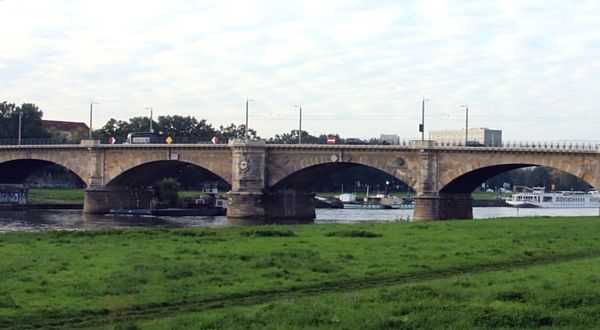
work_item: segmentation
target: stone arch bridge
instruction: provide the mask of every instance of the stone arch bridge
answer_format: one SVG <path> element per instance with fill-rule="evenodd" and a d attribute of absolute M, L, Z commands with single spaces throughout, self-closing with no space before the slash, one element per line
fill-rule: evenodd
<path fill-rule="evenodd" d="M 90 213 L 103 213 L 116 208 L 151 208 L 152 192 L 146 186 L 183 164 L 192 164 L 208 170 L 230 184 L 228 218 L 261 223 L 311 221 L 315 218 L 314 198 L 310 188 L 316 181 L 325 175 L 350 166 L 363 165 L 383 171 L 405 183 L 417 193 L 414 219 L 419 220 L 472 219 L 471 192 L 484 181 L 506 171 L 529 166 L 547 166 L 573 174 L 596 188 L 600 188 L 600 154 L 598 150 L 568 149 L 553 150 L 547 149 L 472 147 L 440 147 L 429 141 L 412 141 L 409 146 L 335 145 L 269 145 L 261 141 L 234 140 L 227 145 L 182 144 L 168 145 L 98 145 L 0 146 L 0 184 L 21 184 L 33 171 L 47 164 L 58 164 L 73 172 L 86 184 L 84 211 Z"/>

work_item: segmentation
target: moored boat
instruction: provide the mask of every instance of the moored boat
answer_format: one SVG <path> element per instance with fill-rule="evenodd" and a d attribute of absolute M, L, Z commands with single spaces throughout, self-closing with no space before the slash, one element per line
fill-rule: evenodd
<path fill-rule="evenodd" d="M 200 196 L 188 203 L 182 208 L 168 208 L 146 209 L 114 209 L 110 210 L 110 214 L 117 215 L 155 216 L 211 216 L 226 215 L 228 206 L 227 199 L 220 198 L 216 187 L 205 186 Z"/>
<path fill-rule="evenodd" d="M 546 192 L 544 187 L 539 187 L 529 188 L 525 187 L 522 192 L 513 193 L 511 197 L 506 199 L 506 203 L 512 206 L 519 207 L 557 208 L 600 208 L 600 194 L 596 191 L 591 191 L 587 192 L 581 191 L 556 191 Z"/>
<path fill-rule="evenodd" d="M 365 197 L 363 202 L 344 203 L 343 206 L 347 209 L 413 209 L 414 205 L 410 199 L 406 198 L 398 198 L 394 196 L 387 196 L 383 194 L 377 194 L 375 195 L 369 195 Z"/>

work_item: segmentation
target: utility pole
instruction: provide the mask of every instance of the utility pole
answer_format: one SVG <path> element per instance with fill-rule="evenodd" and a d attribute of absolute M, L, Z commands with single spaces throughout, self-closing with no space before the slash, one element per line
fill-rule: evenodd
<path fill-rule="evenodd" d="M 249 139 L 248 130 L 249 129 L 248 124 L 248 116 L 249 102 L 255 101 L 247 98 L 246 100 L 245 113 L 245 127 L 244 136 L 247 141 Z"/>
<path fill-rule="evenodd" d="M 21 138 L 22 120 L 22 110 L 19 111 L 18 126 L 18 145 L 21 145 Z"/>
<path fill-rule="evenodd" d="M 92 130 L 93 132 L 92 126 L 93 106 L 94 104 L 98 104 L 97 102 L 93 102 L 93 100 L 91 100 L 90 103 L 90 116 L 89 123 L 90 121 L 89 128 L 89 138 L 91 141 L 92 137 Z"/>
<path fill-rule="evenodd" d="M 464 105 L 461 106 L 465 107 L 466 112 L 465 127 L 465 146 L 469 145 L 468 144 L 468 112 L 469 114 L 468 104 Z"/>
<path fill-rule="evenodd" d="M 144 108 L 147 110 L 150 110 L 150 117 L 149 132 L 152 133 L 153 133 L 153 108 L 152 106 Z"/>
<path fill-rule="evenodd" d="M 423 96 L 422 105 L 422 120 L 420 129 L 421 133 L 421 140 L 424 141 L 424 122 L 425 104 L 425 99 Z"/>
<path fill-rule="evenodd" d="M 301 144 L 302 126 L 302 106 L 300 105 L 296 105 L 295 107 L 299 108 L 299 123 L 298 140 L 298 144 Z"/>

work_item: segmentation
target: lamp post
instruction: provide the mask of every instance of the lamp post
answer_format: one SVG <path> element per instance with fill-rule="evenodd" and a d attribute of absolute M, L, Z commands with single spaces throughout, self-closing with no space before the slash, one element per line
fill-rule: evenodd
<path fill-rule="evenodd" d="M 425 101 L 427 101 L 429 100 L 424 97 L 423 96 L 422 103 L 422 120 L 419 129 L 421 133 L 421 140 L 424 141 L 424 134 L 425 130 L 424 130 L 425 106 Z"/>
<path fill-rule="evenodd" d="M 146 110 L 150 110 L 150 117 L 149 132 L 152 133 L 153 133 L 153 107 L 151 106 L 149 107 L 145 107 Z"/>
<path fill-rule="evenodd" d="M 469 145 L 468 144 L 468 121 L 469 111 L 468 104 L 463 105 L 461 106 L 464 107 L 466 111 L 465 128 L 465 146 Z"/>
<path fill-rule="evenodd" d="M 299 123 L 298 144 L 301 144 L 302 126 L 302 106 L 300 105 L 295 105 L 296 108 L 299 108 Z"/>
<path fill-rule="evenodd" d="M 21 137 L 22 119 L 22 114 L 23 116 L 22 110 L 19 111 L 18 126 L 18 145 L 21 145 Z"/>
<path fill-rule="evenodd" d="M 387 197 L 388 195 L 388 188 L 389 182 L 387 179 L 385 183 L 386 184 L 385 189 L 385 193 L 384 197 Z"/>
<path fill-rule="evenodd" d="M 254 100 L 246 98 L 245 115 L 245 128 L 244 135 L 245 139 L 249 139 L 248 132 L 248 114 L 249 102 L 253 102 Z"/>
<path fill-rule="evenodd" d="M 90 120 L 89 129 L 89 138 L 91 141 L 92 137 L 92 130 L 93 132 L 92 126 L 92 122 L 93 106 L 94 104 L 98 104 L 97 102 L 93 102 L 93 100 L 91 100 L 90 103 Z"/>

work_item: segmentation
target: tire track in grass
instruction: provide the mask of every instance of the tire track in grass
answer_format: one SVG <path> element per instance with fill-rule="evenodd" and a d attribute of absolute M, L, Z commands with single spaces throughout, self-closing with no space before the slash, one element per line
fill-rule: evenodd
<path fill-rule="evenodd" d="M 198 312 L 229 307 L 246 306 L 261 304 L 283 298 L 290 298 L 377 288 L 381 286 L 405 284 L 452 277 L 461 275 L 476 274 L 554 264 L 600 257 L 600 250 L 593 250 L 561 255 L 548 255 L 534 258 L 450 268 L 434 271 L 419 272 L 376 277 L 346 279 L 338 281 L 327 281 L 309 285 L 269 290 L 260 290 L 202 299 L 193 299 L 134 306 L 130 309 L 121 311 L 115 314 L 106 309 L 94 310 L 83 310 L 76 315 L 55 315 L 45 318 L 38 315 L 24 315 L 17 319 L 0 321 L 0 329 L 37 329 L 41 328 L 60 329 L 71 327 L 83 327 L 109 325 L 171 316 L 184 312 Z"/>

